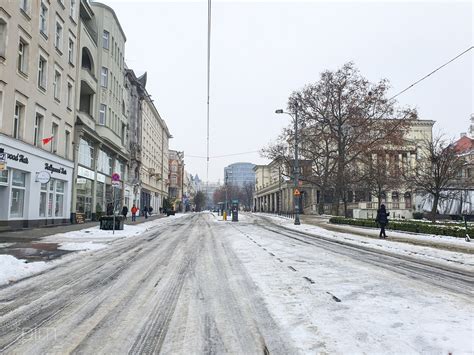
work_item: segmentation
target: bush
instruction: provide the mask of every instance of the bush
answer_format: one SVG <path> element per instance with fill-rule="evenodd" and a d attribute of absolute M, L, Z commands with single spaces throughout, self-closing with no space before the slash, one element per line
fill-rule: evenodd
<path fill-rule="evenodd" d="M 423 213 L 421 212 L 413 212 L 413 218 L 417 220 L 421 220 L 423 217 Z"/>
<path fill-rule="evenodd" d="M 465 227 L 460 224 L 449 225 L 425 223 L 426 222 L 410 221 L 403 221 L 397 220 L 395 221 L 390 221 L 386 229 L 410 232 L 427 234 L 442 235 L 464 238 L 466 233 Z M 340 217 L 332 217 L 328 222 L 335 224 L 342 224 L 366 227 L 378 228 L 378 224 L 374 220 L 366 219 L 355 219 Z M 470 236 L 474 235 L 474 228 L 468 226 L 468 233 Z"/>

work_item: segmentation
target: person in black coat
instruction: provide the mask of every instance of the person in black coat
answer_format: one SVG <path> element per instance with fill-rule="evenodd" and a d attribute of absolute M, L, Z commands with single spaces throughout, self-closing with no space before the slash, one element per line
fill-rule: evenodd
<path fill-rule="evenodd" d="M 388 222 L 388 217 L 390 213 L 386 211 L 386 207 L 383 203 L 378 210 L 377 213 L 376 221 L 379 225 L 381 229 L 379 236 L 379 238 L 386 238 L 385 227 L 387 226 Z"/>
<path fill-rule="evenodd" d="M 127 206 L 123 206 L 122 210 L 122 214 L 124 218 L 125 221 L 127 218 L 128 211 L 128 207 Z"/>
<path fill-rule="evenodd" d="M 143 210 L 144 216 L 146 220 L 148 217 L 148 208 L 146 205 Z"/>

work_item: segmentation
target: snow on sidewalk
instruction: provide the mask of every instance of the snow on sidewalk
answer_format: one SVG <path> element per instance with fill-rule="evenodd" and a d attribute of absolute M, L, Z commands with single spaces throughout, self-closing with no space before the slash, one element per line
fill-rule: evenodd
<path fill-rule="evenodd" d="M 124 230 L 114 232 L 101 230 L 97 227 L 87 228 L 81 230 L 64 233 L 55 234 L 41 239 L 41 243 L 55 243 L 59 245 L 57 249 L 72 251 L 84 252 L 89 251 L 97 251 L 105 248 L 111 243 L 116 240 L 138 236 L 156 227 L 172 223 L 176 219 L 183 217 L 183 213 L 169 218 L 161 218 L 135 225 L 124 225 Z M 43 262 L 27 262 L 10 255 L 0 255 L 0 285 L 4 285 L 44 271 L 68 260 L 75 255 L 70 255 L 53 261 Z"/>
<path fill-rule="evenodd" d="M 330 231 L 321 227 L 308 224 L 294 225 L 292 220 L 278 216 L 262 214 L 265 218 L 269 218 L 278 225 L 291 229 L 330 239 L 340 240 L 346 243 L 367 247 L 377 250 L 385 250 L 385 251 L 424 259 L 428 261 L 433 261 L 467 270 L 473 271 L 474 265 L 474 257 L 472 253 L 463 253 L 417 245 L 413 245 L 405 242 L 398 242 L 387 239 L 374 239 L 349 233 Z M 457 246 L 462 245 L 467 249 L 474 250 L 474 243 L 467 243 L 461 238 L 457 238 L 446 236 L 437 236 L 422 234 L 412 234 L 390 231 L 390 235 L 396 236 L 397 238 L 416 239 L 425 241 L 430 239 L 437 243 L 441 241 L 447 245 Z"/>

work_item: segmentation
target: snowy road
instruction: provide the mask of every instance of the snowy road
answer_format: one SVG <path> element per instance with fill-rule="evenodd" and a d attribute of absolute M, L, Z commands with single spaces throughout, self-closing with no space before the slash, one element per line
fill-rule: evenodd
<path fill-rule="evenodd" d="M 428 263 L 384 253 L 346 246 L 286 230 L 261 217 L 242 215 L 240 223 L 221 222 L 212 214 L 191 214 L 179 219 L 169 219 L 163 224 L 139 236 L 117 240 L 104 249 L 79 254 L 68 263 L 60 265 L 44 273 L 0 289 L 0 353 L 182 353 L 286 354 L 301 353 L 473 353 L 473 341 L 472 272 L 443 267 L 438 270 L 435 261 Z"/>

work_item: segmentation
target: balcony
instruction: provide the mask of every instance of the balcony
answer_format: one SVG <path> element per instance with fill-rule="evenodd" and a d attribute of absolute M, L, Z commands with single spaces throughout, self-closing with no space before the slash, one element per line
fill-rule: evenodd
<path fill-rule="evenodd" d="M 124 151 L 121 138 L 116 135 L 111 129 L 105 126 L 100 125 L 96 125 L 96 131 L 99 136 L 108 141 L 112 143 L 116 146 L 121 148 L 121 151 Z"/>

